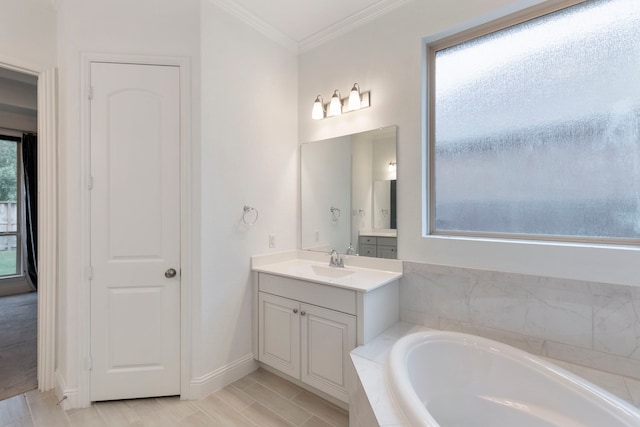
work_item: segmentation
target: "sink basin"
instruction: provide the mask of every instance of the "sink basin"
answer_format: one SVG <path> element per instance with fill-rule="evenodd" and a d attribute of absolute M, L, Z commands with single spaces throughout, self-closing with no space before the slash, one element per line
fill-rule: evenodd
<path fill-rule="evenodd" d="M 311 266 L 313 273 L 319 276 L 327 277 L 332 278 L 340 278 L 348 276 L 354 273 L 354 271 L 349 269 L 333 267 L 324 266 L 316 265 Z"/>

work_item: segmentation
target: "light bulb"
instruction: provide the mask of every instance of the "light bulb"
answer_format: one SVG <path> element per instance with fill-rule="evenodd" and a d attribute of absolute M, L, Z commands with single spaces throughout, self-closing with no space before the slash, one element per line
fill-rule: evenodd
<path fill-rule="evenodd" d="M 348 103 L 349 110 L 357 110 L 361 108 L 361 101 L 359 89 L 359 85 L 355 82 L 354 85 L 350 93 Z"/>
<path fill-rule="evenodd" d="M 342 107 L 339 92 L 336 88 L 332 97 L 329 105 L 328 116 L 334 116 L 341 115 L 342 113 Z"/>
<path fill-rule="evenodd" d="M 324 118 L 324 112 L 323 103 L 322 99 L 320 95 L 318 95 L 314 103 L 312 111 L 312 119 L 316 120 L 320 120 Z"/>

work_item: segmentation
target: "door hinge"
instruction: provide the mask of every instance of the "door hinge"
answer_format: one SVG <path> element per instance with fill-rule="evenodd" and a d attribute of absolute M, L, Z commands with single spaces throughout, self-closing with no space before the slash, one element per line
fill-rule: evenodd
<path fill-rule="evenodd" d="M 93 267 L 91 266 L 89 266 L 87 270 L 87 278 L 88 280 L 92 280 L 93 278 Z"/>
<path fill-rule="evenodd" d="M 88 181 L 88 186 L 87 184 L 88 190 L 92 190 L 93 188 L 93 176 L 89 176 Z"/>
<path fill-rule="evenodd" d="M 93 366 L 93 360 L 91 356 L 88 356 L 87 361 L 87 368 L 88 370 L 92 370 Z"/>
<path fill-rule="evenodd" d="M 88 99 L 91 100 L 93 99 L 94 92 L 93 90 L 93 86 L 89 86 L 88 89 Z"/>

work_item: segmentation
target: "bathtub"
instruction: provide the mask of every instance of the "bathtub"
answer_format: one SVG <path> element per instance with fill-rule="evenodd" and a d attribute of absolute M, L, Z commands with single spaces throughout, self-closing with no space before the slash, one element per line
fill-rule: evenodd
<path fill-rule="evenodd" d="M 386 367 L 386 374 L 392 397 L 411 427 L 460 427 L 471 426 L 494 427 L 545 427 L 549 426 L 566 427 L 592 426 L 597 427 L 640 426 L 640 410 L 581 378 L 535 356 L 504 344 L 480 337 L 452 332 L 430 331 L 410 334 L 397 341 L 392 347 Z"/>

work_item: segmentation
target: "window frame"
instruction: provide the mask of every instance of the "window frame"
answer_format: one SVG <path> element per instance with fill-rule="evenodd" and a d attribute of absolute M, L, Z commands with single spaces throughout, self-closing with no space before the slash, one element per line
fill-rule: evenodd
<path fill-rule="evenodd" d="M 16 274 L 0 275 L 0 284 L 4 281 L 8 281 L 14 279 L 24 277 L 23 241 L 24 235 L 23 229 L 24 219 L 24 199 L 23 176 L 22 151 L 21 146 L 22 138 L 9 135 L 0 135 L 0 139 L 4 141 L 12 141 L 16 143 L 16 231 L 0 231 L 0 237 L 5 237 L 16 236 Z"/>
<path fill-rule="evenodd" d="M 435 159 L 435 56 L 436 52 L 509 27 L 586 2 L 588 0 L 551 0 L 528 8 L 483 22 L 479 24 L 472 22 L 465 28 L 452 30 L 423 40 L 424 69 L 423 78 L 424 85 L 423 98 L 425 124 L 423 152 L 424 156 L 424 169 L 423 177 L 425 197 L 423 223 L 423 237 L 462 238 L 467 239 L 496 240 L 510 242 L 517 242 L 536 241 L 563 244 L 574 244 L 630 246 L 640 246 L 640 239 L 623 238 L 590 237 L 580 236 L 512 233 L 501 233 L 470 231 L 437 231 L 436 226 Z"/>

